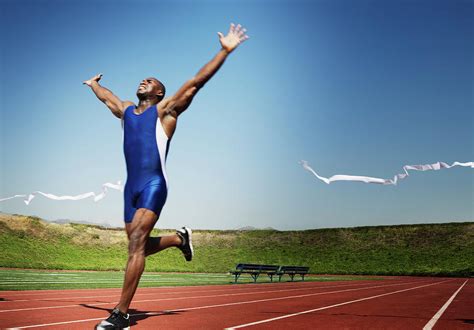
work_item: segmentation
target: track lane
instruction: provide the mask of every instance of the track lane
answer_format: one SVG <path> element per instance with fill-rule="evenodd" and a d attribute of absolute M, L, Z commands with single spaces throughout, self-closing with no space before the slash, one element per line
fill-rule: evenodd
<path fill-rule="evenodd" d="M 151 299 L 144 301 L 133 301 L 131 308 L 138 312 L 132 312 L 131 314 L 145 311 L 151 311 L 160 312 L 164 310 L 183 309 L 199 310 L 203 306 L 208 306 L 202 309 L 215 308 L 220 304 L 231 306 L 235 304 L 247 303 L 250 300 L 252 304 L 260 300 L 287 299 L 288 296 L 302 296 L 301 292 L 288 290 L 298 288 L 285 288 L 277 290 L 267 286 L 271 290 L 264 291 L 260 290 L 256 290 L 248 292 L 234 292 L 230 291 L 228 294 L 222 294 L 217 297 L 212 295 L 189 297 L 181 297 L 178 299 Z M 115 304 L 115 302 L 108 305 L 94 306 L 79 306 L 75 308 L 69 308 L 50 310 L 22 312 L 9 312 L 4 314 L 7 322 L 4 326 L 11 327 L 17 327 L 27 325 L 49 323 L 66 322 L 74 320 L 93 318 L 97 315 L 103 318 Z M 312 288 L 306 284 L 300 283 L 296 283 L 291 286 L 302 285 L 303 292 L 311 292 L 346 291 L 365 287 L 396 285 L 403 285 L 405 284 L 391 281 L 385 284 L 381 281 L 374 281 L 371 286 L 366 283 L 353 283 L 348 287 L 332 288 L 323 283 Z M 21 313 L 21 322 L 10 319 L 12 315 L 17 315 Z M 231 290 L 234 287 L 229 286 Z"/>
<path fill-rule="evenodd" d="M 303 283 L 293 282 L 264 285 L 255 284 L 240 286 L 228 286 L 230 285 L 215 287 L 214 286 L 204 287 L 200 286 L 196 287 L 187 287 L 185 288 L 179 287 L 172 288 L 138 289 L 133 301 L 139 301 L 167 296 L 177 295 L 182 296 L 188 294 L 194 295 L 200 292 L 208 294 L 213 293 L 228 293 L 257 291 L 282 290 L 304 290 L 305 287 L 311 288 L 316 287 L 342 287 L 365 283 L 371 283 L 374 281 L 362 281 L 360 282 L 348 281 L 342 282 L 332 282 L 325 284 L 327 282 L 307 282 Z M 109 291 L 96 290 L 95 295 L 76 296 L 72 292 L 70 296 L 51 297 L 49 295 L 38 298 L 13 300 L 0 302 L 0 314 L 11 311 L 34 310 L 61 308 L 71 308 L 81 303 L 98 304 L 104 304 L 116 302 L 120 296 L 120 292 L 109 294 Z"/>
<path fill-rule="evenodd" d="M 159 324 L 168 327 L 175 327 L 176 330 L 185 327 L 187 320 L 197 328 L 207 328 L 206 323 L 212 320 L 213 328 L 227 328 L 232 326 L 250 323 L 264 319 L 269 319 L 316 308 L 322 308 L 345 302 L 370 296 L 385 294 L 390 292 L 408 289 L 418 286 L 431 285 L 432 281 L 428 282 L 424 281 L 416 283 L 409 283 L 397 286 L 374 287 L 361 290 L 341 290 L 327 294 L 322 293 L 318 294 L 302 296 L 295 299 L 286 299 L 267 301 L 263 301 L 257 304 L 247 305 L 246 304 L 216 308 L 212 310 L 203 310 L 198 313 L 192 313 L 186 314 L 186 319 L 172 319 L 163 315 L 159 319 Z M 312 328 L 326 329 L 333 326 L 329 323 L 321 327 L 314 327 L 312 323 L 305 322 L 301 323 L 292 321 L 287 325 L 283 327 L 276 327 L 283 329 L 293 329 L 297 327 L 307 329 L 309 323 Z"/>
<path fill-rule="evenodd" d="M 299 312 L 310 309 L 338 304 L 364 297 L 373 296 L 430 284 L 443 279 L 403 277 L 380 281 L 309 282 L 294 282 L 267 284 L 225 285 L 155 288 L 139 288 L 140 299 L 132 303 L 132 326 L 138 329 L 160 328 L 175 329 L 189 328 L 222 329 L 233 325 L 251 322 Z M 74 303 L 86 303 L 84 306 L 76 306 L 69 308 L 58 308 L 50 310 L 0 313 L 1 327 L 9 327 L 45 325 L 37 329 L 77 329 L 91 328 L 106 316 L 115 303 L 117 292 L 109 289 L 102 290 L 102 295 L 96 290 L 73 290 L 68 294 L 75 294 Z M 276 325 L 292 329 L 307 328 L 309 321 L 313 327 L 313 320 L 305 320 L 305 316 L 287 318 L 292 321 L 288 325 L 281 321 L 268 323 L 274 329 Z M 402 294 L 410 302 L 413 298 L 403 292 L 368 301 L 355 302 L 350 304 L 359 308 L 366 303 L 379 301 L 378 306 L 385 309 L 396 303 L 387 298 Z M 437 325 L 443 322 L 455 322 L 450 317 L 465 317 L 472 314 L 472 308 L 453 314 L 449 307 Z M 453 302 L 454 307 L 468 303 L 472 304 L 472 298 L 464 293 L 464 288 Z M 96 299 L 104 299 L 103 294 L 113 302 L 108 305 L 91 306 L 86 302 Z M 64 294 L 59 295 L 52 291 L 42 297 L 49 303 L 51 299 L 58 298 L 59 302 L 64 302 Z M 449 279 L 453 285 L 444 284 L 434 285 L 426 288 L 441 286 L 451 295 L 458 282 Z M 24 299 L 16 293 L 16 299 L 25 301 L 12 301 L 9 303 L 38 303 L 38 295 L 31 299 Z M 344 319 L 343 315 L 332 315 L 332 312 L 349 306 L 334 307 L 326 311 L 338 320 Z M 394 323 L 383 323 L 383 318 L 379 321 L 382 328 L 393 328 Z M 320 328 L 327 328 L 336 324 L 334 320 L 330 320 Z M 473 291 L 471 280 L 466 285 L 467 292 Z M 370 320 L 378 316 L 370 314 L 365 317 Z M 147 295 L 157 293 L 153 300 Z M 406 292 L 412 292 L 425 289 L 421 288 Z M 446 294 L 437 292 L 442 296 L 447 299 Z M 419 296 L 425 295 L 428 291 L 423 291 Z M 416 308 L 423 306 L 414 302 Z M 349 326 L 343 321 L 343 328 Z M 258 327 L 266 328 L 263 324 Z M 14 293 L 9 297 L 14 298 Z"/>
<path fill-rule="evenodd" d="M 340 305 L 336 304 L 329 308 L 317 308 L 302 310 L 296 313 L 284 315 L 281 319 L 261 319 L 266 323 L 258 323 L 258 328 L 265 329 L 290 327 L 297 329 L 301 328 L 295 325 L 311 324 L 313 328 L 325 328 L 330 324 L 332 328 L 367 329 L 421 329 L 434 312 L 439 308 L 438 304 L 452 294 L 453 288 L 459 287 L 459 280 L 447 279 L 439 279 L 437 284 L 423 286 L 413 285 L 414 289 L 394 293 L 365 300 L 355 301 L 348 300 Z M 255 328 L 251 324 L 242 328 Z M 241 326 L 246 324 L 241 322 Z"/>
<path fill-rule="evenodd" d="M 466 284 L 441 316 L 441 317 L 434 326 L 432 330 L 453 329 L 474 329 L 474 281 L 471 277 Z"/>
<path fill-rule="evenodd" d="M 408 283 L 388 283 L 382 284 L 378 281 L 370 286 L 365 284 L 350 288 L 343 288 L 336 290 L 328 288 L 319 288 L 302 294 L 262 293 L 249 297 L 237 296 L 224 296 L 216 298 L 200 298 L 184 300 L 155 301 L 144 304 L 132 304 L 132 322 L 139 322 L 140 327 L 148 328 L 159 325 L 161 327 L 175 329 L 185 328 L 192 324 L 194 328 L 222 328 L 228 325 L 228 317 L 236 317 L 240 321 L 238 309 L 242 308 L 246 311 L 257 309 L 264 305 L 272 305 L 276 303 L 287 304 L 302 303 L 302 297 L 315 296 L 331 297 L 342 292 L 349 295 L 358 291 L 383 292 L 391 287 L 397 288 L 410 286 L 413 281 Z M 87 309 L 76 310 L 74 315 L 78 323 L 71 323 L 70 316 L 59 322 L 51 322 L 51 318 L 44 318 L 48 321 L 42 324 L 49 329 L 61 329 L 66 324 L 73 329 L 92 327 L 100 317 L 90 320 L 91 316 L 97 315 L 95 310 L 91 313 L 92 309 Z M 107 315 L 107 311 L 102 311 L 102 319 Z M 54 320 L 58 320 L 58 316 L 54 316 Z M 87 318 L 91 321 L 86 322 Z M 50 323 L 57 323 L 56 325 Z"/>

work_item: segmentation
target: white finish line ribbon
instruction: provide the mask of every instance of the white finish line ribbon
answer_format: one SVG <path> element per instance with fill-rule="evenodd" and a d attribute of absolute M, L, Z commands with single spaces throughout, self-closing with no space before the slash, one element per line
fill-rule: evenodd
<path fill-rule="evenodd" d="M 334 175 L 329 178 L 326 178 L 319 175 L 310 167 L 307 161 L 303 160 L 300 163 L 304 169 L 310 172 L 319 179 L 327 184 L 337 181 L 353 181 L 369 183 L 388 185 L 396 185 L 398 180 L 404 179 L 409 175 L 408 171 L 411 170 L 418 171 L 439 170 L 443 168 L 449 169 L 456 166 L 469 167 L 474 168 L 474 162 L 464 162 L 466 163 L 454 162 L 453 164 L 449 165 L 443 162 L 438 162 L 433 164 L 415 165 L 407 165 L 403 166 L 404 173 L 395 175 L 392 179 L 386 179 L 362 176 L 344 175 Z"/>
<path fill-rule="evenodd" d="M 49 199 L 61 201 L 64 200 L 70 200 L 75 201 L 85 199 L 90 197 L 94 197 L 93 198 L 95 202 L 99 201 L 105 197 L 109 188 L 117 190 L 123 192 L 123 187 L 121 181 L 117 181 L 117 183 L 106 183 L 102 184 L 102 192 L 97 194 L 93 192 L 84 193 L 74 196 L 70 196 L 66 195 L 62 196 L 58 196 L 53 194 L 41 192 L 42 191 L 35 191 L 27 195 L 26 194 L 22 195 L 16 195 L 0 199 L 0 202 L 16 198 L 24 198 L 25 205 L 28 205 L 34 199 L 36 195 L 41 195 Z"/>

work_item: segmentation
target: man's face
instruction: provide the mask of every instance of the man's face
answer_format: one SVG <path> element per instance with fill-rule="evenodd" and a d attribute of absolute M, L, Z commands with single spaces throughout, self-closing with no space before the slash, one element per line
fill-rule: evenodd
<path fill-rule="evenodd" d="M 136 93 L 139 98 L 148 97 L 146 96 L 156 95 L 160 93 L 161 89 L 158 82 L 155 78 L 149 77 L 151 78 L 146 78 L 142 80 L 138 88 Z"/>

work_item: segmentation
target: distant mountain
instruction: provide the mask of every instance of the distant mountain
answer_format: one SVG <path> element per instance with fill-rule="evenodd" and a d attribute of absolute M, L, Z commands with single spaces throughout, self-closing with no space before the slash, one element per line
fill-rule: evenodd
<path fill-rule="evenodd" d="M 71 223 L 72 221 L 69 219 L 55 219 L 57 220 L 52 220 L 48 221 L 47 219 L 47 221 L 52 223 L 63 224 Z"/>
<path fill-rule="evenodd" d="M 245 231 L 262 230 L 277 230 L 271 227 L 257 228 L 258 227 L 249 226 L 245 226 L 237 229 L 235 229 L 241 231 Z"/>

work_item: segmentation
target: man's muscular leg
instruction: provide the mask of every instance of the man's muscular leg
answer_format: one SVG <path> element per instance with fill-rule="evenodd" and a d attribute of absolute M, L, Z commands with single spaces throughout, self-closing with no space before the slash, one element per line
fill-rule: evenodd
<path fill-rule="evenodd" d="M 158 218 L 158 216 L 151 210 L 141 208 L 136 211 L 132 222 L 126 224 L 126 229 L 129 240 L 128 260 L 127 264 L 122 292 L 119 304 L 116 307 L 122 312 L 126 314 L 134 295 L 145 266 L 145 257 L 152 254 L 170 247 L 181 245 L 181 240 L 177 235 L 173 235 L 161 237 L 151 238 L 149 236 Z"/>

